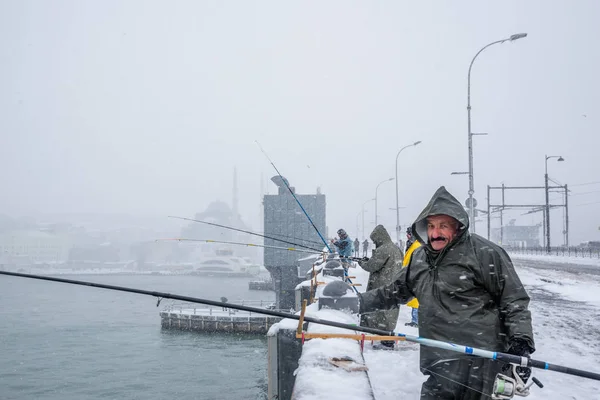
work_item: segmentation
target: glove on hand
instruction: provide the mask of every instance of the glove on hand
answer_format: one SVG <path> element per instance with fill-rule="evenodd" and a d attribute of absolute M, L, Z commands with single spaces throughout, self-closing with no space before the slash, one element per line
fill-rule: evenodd
<path fill-rule="evenodd" d="M 524 357 L 529 357 L 532 351 L 531 347 L 529 345 L 525 340 L 519 339 L 515 339 L 510 343 L 510 347 L 508 353 L 519 356 Z M 525 384 L 531 375 L 531 368 L 518 366 L 517 365 L 516 372 L 523 381 Z M 503 368 L 503 371 L 508 371 L 510 368 L 510 364 L 506 364 L 508 365 Z"/>
<path fill-rule="evenodd" d="M 533 351 L 526 340 L 520 339 L 514 338 L 516 339 L 511 340 L 509 344 L 509 348 L 508 353 L 519 356 L 524 357 L 528 357 Z"/>

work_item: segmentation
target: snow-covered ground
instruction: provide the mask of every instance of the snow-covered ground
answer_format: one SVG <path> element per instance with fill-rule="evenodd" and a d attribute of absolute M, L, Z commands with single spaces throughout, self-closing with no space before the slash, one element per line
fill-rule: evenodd
<path fill-rule="evenodd" d="M 578 264 L 571 260 L 562 264 L 555 257 L 530 260 L 528 256 L 521 257 L 515 254 L 514 259 L 517 270 L 532 299 L 530 306 L 532 314 L 537 351 L 532 358 L 551 363 L 600 373 L 600 285 L 600 267 L 589 270 L 589 264 Z M 369 369 L 368 375 L 376 400 L 419 399 L 421 383 L 426 379 L 419 371 L 419 346 L 412 343 L 400 342 L 394 351 L 376 350 L 368 343 L 363 354 L 364 360 Z M 589 400 L 600 399 L 600 382 L 550 371 L 534 370 L 534 375 L 546 386 L 542 389 L 534 386 L 528 399 L 556 399 Z M 328 399 L 369 398 L 361 372 L 347 372 L 334 369 L 334 373 L 328 372 L 326 380 L 315 376 L 313 380 L 326 383 Z M 310 351 L 316 358 L 318 354 L 343 354 L 345 350 L 350 356 L 360 361 L 360 356 L 356 354 L 358 342 L 344 339 L 315 340 Z M 410 309 L 402 306 L 396 331 L 417 335 L 417 329 L 405 327 L 404 323 L 410 321 Z M 348 375 L 356 375 L 355 392 L 348 391 Z M 357 276 L 356 281 L 365 282 L 365 272 L 358 268 L 350 273 Z M 332 387 L 340 387 L 338 395 L 333 395 Z M 313 398 L 323 398 L 316 391 Z M 306 365 L 298 371 L 306 373 Z M 332 332 L 332 327 L 324 331 Z"/>

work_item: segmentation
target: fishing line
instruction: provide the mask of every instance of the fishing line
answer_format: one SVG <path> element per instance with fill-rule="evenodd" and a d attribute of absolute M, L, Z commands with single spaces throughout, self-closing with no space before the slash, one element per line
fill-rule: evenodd
<path fill-rule="evenodd" d="M 177 238 L 169 238 L 165 239 L 156 239 L 155 242 L 166 241 L 191 242 L 195 242 L 216 243 L 226 244 L 241 245 L 249 247 L 258 247 L 275 249 L 282 250 L 301 252 L 314 254 L 322 252 L 319 250 L 308 250 L 276 246 L 262 245 L 250 243 L 246 243 L 225 241 L 221 241 L 206 239 Z"/>
<path fill-rule="evenodd" d="M 282 175 L 256 139 L 255 141 L 262 152 L 271 164 L 291 194 L 294 198 L 317 233 L 327 248 L 330 253 L 334 253 L 333 252 L 329 245 L 313 222 L 312 220 L 292 190 L 287 181 Z M 351 284 L 353 283 L 349 276 L 346 268 L 344 268 L 344 274 L 347 281 Z M 356 294 L 360 294 L 359 293 L 355 286 L 351 286 L 354 290 Z"/>
<path fill-rule="evenodd" d="M 448 377 L 442 375 L 438 373 L 434 372 L 429 369 L 425 368 L 422 368 L 422 369 L 440 377 L 448 380 L 454 383 L 464 387 L 470 390 L 474 391 L 487 397 L 492 398 L 492 396 L 480 391 L 460 382 L 454 380 Z"/>
<path fill-rule="evenodd" d="M 287 241 L 262 234 L 240 229 L 214 223 L 198 220 L 189 218 L 174 216 L 167 216 L 170 218 L 178 219 L 200 223 L 232 230 L 241 232 L 273 240 L 309 249 L 321 252 L 321 250 L 314 249 L 314 248 Z M 299 240 L 320 245 L 322 243 L 293 237 L 290 238 L 294 239 Z M 278 236 L 286 237 L 282 235 L 278 235 Z"/>
<path fill-rule="evenodd" d="M 282 175 L 257 140 L 255 140 L 256 144 L 257 144 L 261 151 L 265 156 L 276 171 L 279 176 L 282 180 L 285 185 L 298 204 L 321 239 L 331 254 L 332 251 L 327 242 L 322 235 L 318 229 L 315 225 L 310 217 L 292 190 L 287 181 Z"/>

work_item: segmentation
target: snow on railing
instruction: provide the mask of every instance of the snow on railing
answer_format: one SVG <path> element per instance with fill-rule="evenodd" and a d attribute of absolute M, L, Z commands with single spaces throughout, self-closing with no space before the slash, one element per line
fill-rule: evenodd
<path fill-rule="evenodd" d="M 586 258 L 595 258 L 600 259 L 600 249 L 592 248 L 568 247 L 563 246 L 557 247 L 551 247 L 549 252 L 545 247 L 512 247 L 504 246 L 505 250 L 510 253 L 532 255 L 562 256 Z"/>
<path fill-rule="evenodd" d="M 187 302 L 174 302 L 165 306 L 164 312 L 176 312 L 181 313 L 191 311 L 195 316 L 199 310 L 208 310 L 209 315 L 213 315 L 213 310 L 219 310 L 219 315 L 222 315 L 225 310 L 230 316 L 239 312 L 239 310 L 235 310 L 230 308 L 213 306 Z M 270 300 L 238 300 L 229 302 L 230 304 L 243 305 L 254 307 L 263 308 L 274 309 L 274 303 Z"/>

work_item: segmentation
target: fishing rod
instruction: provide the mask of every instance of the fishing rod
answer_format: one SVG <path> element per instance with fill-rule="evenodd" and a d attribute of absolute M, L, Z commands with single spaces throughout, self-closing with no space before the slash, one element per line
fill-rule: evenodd
<path fill-rule="evenodd" d="M 278 175 L 281 179 L 287 188 L 290 193 L 296 201 L 307 218 L 327 248 L 330 253 L 334 253 L 333 252 L 329 245 L 313 222 L 312 220 L 302 205 L 289 185 L 287 181 L 282 175 L 262 147 L 259 142 L 255 140 L 256 143 L 262 152 L 276 171 Z M 344 269 L 344 274 L 348 282 L 352 284 L 351 280 L 345 267 Z M 352 287 L 357 295 L 359 293 L 355 286 Z"/>
<path fill-rule="evenodd" d="M 183 220 L 201 223 L 209 225 L 223 228 L 241 232 L 273 240 L 288 244 L 313 250 L 320 252 L 321 251 L 311 247 L 302 245 L 284 240 L 275 238 L 270 236 L 236 228 L 231 227 L 214 223 L 189 218 L 174 216 L 168 216 L 168 218 L 180 219 Z M 313 241 L 292 237 L 292 239 L 301 240 L 306 242 L 315 244 L 319 245 L 322 243 Z M 278 236 L 286 237 L 288 236 L 279 235 Z"/>
<path fill-rule="evenodd" d="M 438 348 L 482 358 L 500 361 L 518 366 L 548 370 L 589 379 L 600 381 L 600 373 L 577 369 L 534 359 L 501 352 L 497 352 L 436 340 L 395 332 L 325 320 L 318 318 L 298 315 L 277 311 L 205 299 L 162 292 L 145 290 L 119 286 L 39 275 L 0 271 L 0 275 L 2 275 L 64 283 L 146 295 L 158 297 L 157 308 L 163 298 L 234 309 L 278 317 L 298 320 L 302 319 L 307 322 L 383 336 L 394 336 L 401 340 L 416 343 L 430 347 Z"/>
<path fill-rule="evenodd" d="M 302 205 L 290 187 L 288 182 L 282 175 L 262 147 L 259 142 L 255 140 L 255 141 L 262 152 L 276 171 L 279 176 L 303 212 L 327 248 L 330 253 L 333 252 L 324 238 Z"/>
<path fill-rule="evenodd" d="M 251 243 L 247 243 L 224 241 L 220 241 L 208 239 L 179 238 L 178 238 L 168 238 L 164 239 L 156 239 L 155 242 L 167 241 L 190 242 L 218 243 L 225 244 L 229 244 L 245 246 L 250 247 L 258 247 L 272 249 L 291 251 L 314 254 L 324 254 L 324 251 L 318 250 L 299 249 L 291 247 L 287 247 L 264 245 L 255 244 Z M 350 257 L 345 257 L 346 259 L 353 260 L 360 260 L 364 261 L 364 258 Z M 348 276 L 347 272 L 345 270 L 345 275 Z M 353 283 L 348 278 L 349 283 Z M 334 254 L 333 252 L 328 254 Z M 357 293 L 359 292 L 355 289 Z"/>
<path fill-rule="evenodd" d="M 225 241 L 221 241 L 206 239 L 177 238 L 168 238 L 166 239 L 156 239 L 155 242 L 166 241 L 192 242 L 218 243 L 225 244 L 241 245 L 249 247 L 258 247 L 299 252 L 309 253 L 313 254 L 318 253 L 322 253 L 322 250 L 311 250 L 299 249 L 288 247 L 289 248 L 277 246 L 262 245 L 250 243 L 246 243 Z"/>

